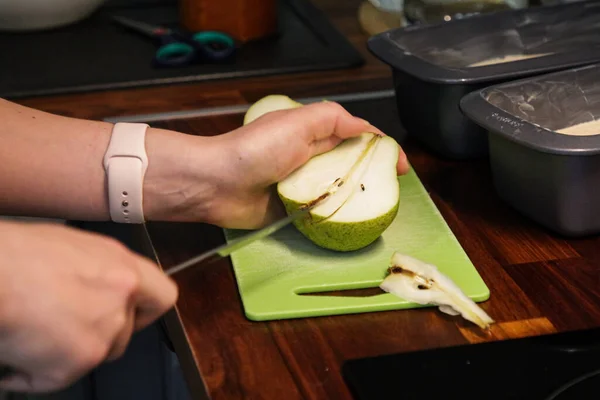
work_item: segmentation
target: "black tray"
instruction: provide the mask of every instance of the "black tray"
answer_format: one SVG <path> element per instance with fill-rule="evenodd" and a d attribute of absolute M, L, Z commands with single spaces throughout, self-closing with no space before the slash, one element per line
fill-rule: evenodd
<path fill-rule="evenodd" d="M 322 70 L 348 68 L 361 65 L 364 61 L 354 47 L 335 29 L 324 15 L 307 0 L 280 0 L 279 15 L 279 34 L 275 37 L 247 43 L 238 51 L 235 61 L 227 64 L 207 64 L 173 68 L 156 68 L 152 66 L 152 59 L 157 45 L 151 40 L 114 24 L 110 19 L 114 15 L 120 15 L 150 23 L 176 27 L 179 19 L 176 0 L 120 0 L 108 3 L 89 18 L 77 24 L 47 32 L 13 33 L 0 33 L 1 60 L 0 65 L 0 97 L 9 98 L 155 85 Z"/>
<path fill-rule="evenodd" d="M 557 133 L 561 129 L 600 119 L 600 65 L 595 65 L 566 70 L 496 85 L 469 94 L 461 100 L 461 108 L 467 117 L 488 132 L 490 163 L 495 190 L 502 199 L 525 215 L 544 226 L 562 235 L 576 237 L 600 233 L 600 191 L 597 186 L 600 167 L 600 129 L 591 136 L 576 136 Z"/>
<path fill-rule="evenodd" d="M 493 84 L 594 63 L 600 61 L 600 1 L 585 1 L 572 4 L 507 11 L 481 15 L 436 25 L 419 25 L 396 29 L 376 35 L 368 41 L 369 50 L 392 68 L 400 118 L 409 133 L 441 156 L 458 159 L 478 158 L 488 156 L 487 136 L 482 133 L 482 129 L 463 116 L 459 109 L 459 100 L 467 94 Z M 468 65 L 490 58 L 516 54 L 531 55 L 548 53 L 552 55 L 512 62 L 478 67 Z"/>

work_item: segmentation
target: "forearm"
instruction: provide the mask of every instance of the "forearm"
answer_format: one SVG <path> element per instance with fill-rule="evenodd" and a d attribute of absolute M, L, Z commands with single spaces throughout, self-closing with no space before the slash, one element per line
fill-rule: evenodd
<path fill-rule="evenodd" d="M 21 215 L 73 218 L 108 219 L 108 210 L 105 195 L 104 173 L 101 161 L 109 141 L 112 127 L 110 123 L 74 119 L 49 114 L 0 100 L 0 190 L 0 214 Z"/>
<path fill-rule="evenodd" d="M 113 125 L 106 122 L 83 120 L 54 115 L 25 107 L 0 99 L 0 215 L 19 215 L 88 220 L 109 220 L 105 173 L 102 162 L 109 142 Z M 196 146 L 201 139 L 173 132 L 149 128 L 146 137 L 146 150 L 149 162 L 144 183 L 144 209 L 147 219 L 169 219 L 164 207 L 172 207 L 172 203 L 177 200 L 179 189 L 174 185 L 189 168 L 187 164 L 192 140 Z"/>

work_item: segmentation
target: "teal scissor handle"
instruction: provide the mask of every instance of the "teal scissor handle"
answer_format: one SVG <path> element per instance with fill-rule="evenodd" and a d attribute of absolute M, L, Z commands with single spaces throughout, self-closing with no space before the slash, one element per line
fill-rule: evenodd
<path fill-rule="evenodd" d="M 224 33 L 216 31 L 203 31 L 192 34 L 191 38 L 196 48 L 201 54 L 202 57 L 211 61 L 220 61 L 229 58 L 234 52 L 236 48 L 234 39 L 230 36 Z"/>
<path fill-rule="evenodd" d="M 196 50 L 192 45 L 182 42 L 173 41 L 172 42 L 161 45 L 156 52 L 154 59 L 157 64 L 168 66 L 173 66 L 190 64 L 196 58 Z"/>
<path fill-rule="evenodd" d="M 201 31 L 188 36 L 173 35 L 166 35 L 161 38 L 162 44 L 157 51 L 155 55 L 155 62 L 160 65 L 169 66 L 185 65 L 190 64 L 198 59 L 212 61 L 221 61 L 230 57 L 236 49 L 234 39 L 230 36 L 224 33 L 216 31 Z"/>

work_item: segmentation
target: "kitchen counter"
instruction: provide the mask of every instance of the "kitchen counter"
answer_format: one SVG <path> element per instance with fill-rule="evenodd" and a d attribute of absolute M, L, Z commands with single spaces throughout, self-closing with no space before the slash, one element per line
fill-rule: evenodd
<path fill-rule="evenodd" d="M 263 322 L 252 322 L 245 318 L 230 260 L 223 260 L 206 268 L 192 268 L 175 275 L 181 294 L 176 315 L 169 315 L 172 336 L 189 381 L 199 384 L 194 393 L 201 394 L 200 382 L 204 384 L 212 399 L 262 398 L 315 399 L 351 399 L 350 393 L 340 372 L 344 361 L 357 358 L 576 330 L 600 326 L 600 239 L 596 237 L 569 240 L 550 233 L 519 214 L 501 201 L 494 191 L 487 161 L 456 162 L 440 160 L 408 140 L 403 146 L 413 167 L 444 218 L 490 289 L 490 300 L 479 304 L 497 321 L 487 333 L 462 318 L 448 316 L 433 308 Z M 165 269 L 224 242 L 221 229 L 201 224 L 148 223 L 147 227 L 154 251 Z M 157 125 L 195 134 L 207 134 L 217 131 L 224 132 L 239 126 L 242 114 L 164 121 Z M 356 295 L 375 294 L 356 291 Z"/>
<path fill-rule="evenodd" d="M 409 140 L 402 143 L 411 163 L 442 215 L 490 289 L 491 297 L 481 306 L 497 321 L 487 333 L 461 318 L 448 316 L 432 308 L 252 323 L 245 317 L 230 261 L 224 260 L 207 268 L 190 269 L 174 276 L 180 288 L 180 298 L 175 309 L 164 318 L 194 399 L 352 399 L 341 373 L 342 362 L 350 359 L 464 344 L 486 342 L 596 327 L 600 326 L 600 238 L 567 239 L 546 231 L 504 204 L 494 192 L 487 160 L 455 162 L 439 159 Z M 23 104 L 64 115 L 99 119 L 188 110 L 191 116 L 168 120 L 154 119 L 154 125 L 200 135 L 223 133 L 240 126 L 242 114 L 199 115 L 193 110 L 248 104 L 267 94 L 284 93 L 294 97 L 312 97 L 392 90 L 389 68 L 374 59 L 365 48 L 366 37 L 360 30 L 356 15 L 360 1 L 314 0 L 361 51 L 367 64 L 356 69 L 128 90 L 112 91 L 19 100 Z M 165 269 L 224 241 L 221 229 L 203 224 L 153 223 L 146 225 L 149 250 Z"/>
<path fill-rule="evenodd" d="M 231 79 L 198 83 L 182 84 L 133 89 L 102 91 L 80 94 L 37 97 L 17 100 L 22 104 L 50 112 L 77 117 L 98 119 L 110 117 L 199 109 L 250 103 L 272 92 L 283 92 L 293 97 L 322 96 L 329 96 L 333 94 L 392 89 L 391 72 L 388 67 L 372 56 L 366 47 L 365 42 L 368 37 L 362 31 L 358 21 L 359 0 L 313 0 L 312 3 L 318 7 L 330 18 L 330 22 L 354 45 L 365 60 L 364 66 L 358 68 L 262 77 L 243 79 Z"/>

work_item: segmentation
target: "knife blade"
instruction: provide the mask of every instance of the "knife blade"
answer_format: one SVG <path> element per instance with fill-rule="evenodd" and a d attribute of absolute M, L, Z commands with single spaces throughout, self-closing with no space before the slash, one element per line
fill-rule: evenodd
<path fill-rule="evenodd" d="M 230 242 L 212 249 L 185 261 L 170 268 L 164 272 L 170 277 L 174 274 L 199 263 L 204 261 L 203 265 L 207 265 L 220 259 L 228 257 L 231 253 L 248 245 L 258 240 L 266 237 L 274 233 L 292 222 L 308 213 L 313 207 L 304 207 L 287 216 L 251 233 L 236 239 Z"/>

